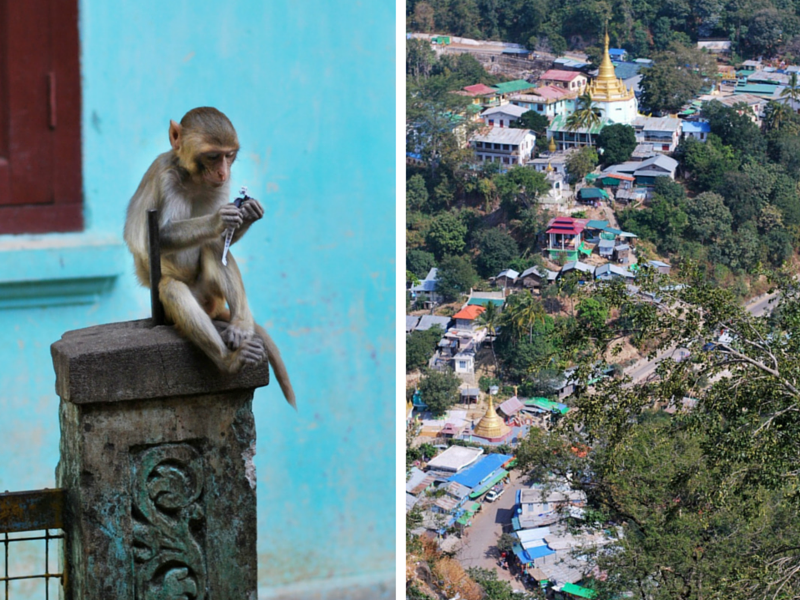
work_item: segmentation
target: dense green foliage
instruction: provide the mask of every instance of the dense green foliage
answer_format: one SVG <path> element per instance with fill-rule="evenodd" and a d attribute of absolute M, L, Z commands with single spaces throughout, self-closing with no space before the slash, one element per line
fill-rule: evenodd
<path fill-rule="evenodd" d="M 654 62 L 652 66 L 642 70 L 640 85 L 642 92 L 642 109 L 656 113 L 675 112 L 697 95 L 706 83 L 712 79 L 717 70 L 714 58 L 698 50 L 673 41 L 666 51 L 657 53 L 653 58 Z"/>
<path fill-rule="evenodd" d="M 476 233 L 477 247 L 480 253 L 476 260 L 478 272 L 482 277 L 487 278 L 496 275 L 510 264 L 519 254 L 519 249 L 517 243 L 506 231 L 496 228 L 491 228 Z"/>
<path fill-rule="evenodd" d="M 440 261 L 438 272 L 437 292 L 441 294 L 446 300 L 451 301 L 459 299 L 462 294 L 467 294 L 470 290 L 478 281 L 478 276 L 471 262 L 468 258 L 460 256 L 448 256 Z"/>
<path fill-rule="evenodd" d="M 410 372 L 420 368 L 427 364 L 444 332 L 439 326 L 434 326 L 427 330 L 416 330 L 411 332 L 406 338 L 406 371 Z"/>
<path fill-rule="evenodd" d="M 614 333 L 659 341 L 659 348 L 683 347 L 692 352 L 692 360 L 662 361 L 656 381 L 632 385 L 627 380 L 605 379 L 578 391 L 575 401 L 579 411 L 571 412 L 562 426 L 548 434 L 536 429 L 517 451 L 518 463 L 536 478 L 562 476 L 587 493 L 590 508 L 605 515 L 598 525 L 611 535 L 614 550 L 593 556 L 608 577 L 597 583 L 603 598 L 626 592 L 641 600 L 698 600 L 702 598 L 761 598 L 794 599 L 800 586 L 800 521 L 796 517 L 800 495 L 800 451 L 793 441 L 800 433 L 800 301 L 800 290 L 793 278 L 782 279 L 778 306 L 770 318 L 755 318 L 744 312 L 732 294 L 713 285 L 697 269 L 687 269 L 680 280 L 685 286 L 655 275 L 638 283 L 665 296 L 666 311 L 631 298 L 621 284 L 600 288 L 596 300 L 628 316 L 609 324 Z M 584 337 L 584 355 L 576 377 L 590 377 L 606 347 L 580 329 L 571 332 L 572 341 Z M 710 340 L 716 340 L 723 325 L 733 341 L 718 341 L 712 351 L 702 348 Z M 674 417 L 661 413 L 659 407 L 679 407 Z M 697 406 L 682 412 L 683 398 Z"/>
<path fill-rule="evenodd" d="M 624 48 L 635 57 L 649 56 L 653 52 L 667 50 L 675 41 L 688 46 L 700 38 L 715 38 L 730 39 L 735 53 L 747 57 L 771 54 L 781 47 L 790 52 L 797 44 L 793 41 L 800 31 L 798 16 L 800 4 L 795 0 L 757 2 L 753 0 L 705 0 L 701 1 L 675 0 L 661 2 L 576 0 L 406 0 L 406 26 L 410 31 L 447 33 L 458 36 L 522 43 L 532 50 L 561 54 L 569 47 L 585 48 L 602 46 L 603 27 L 607 23 L 612 46 Z"/>
<path fill-rule="evenodd" d="M 623 124 L 613 124 L 602 129 L 597 139 L 597 148 L 603 150 L 602 155 L 602 161 L 604 165 L 609 165 L 621 163 L 629 160 L 637 144 L 634 128 L 629 125 Z"/>
<path fill-rule="evenodd" d="M 797 190 L 800 177 L 795 151 L 800 149 L 796 142 L 800 127 L 800 117 L 772 102 L 767 108 L 768 117 L 765 129 L 761 131 L 749 118 L 751 109 L 744 105 L 728 107 L 716 102 L 704 104 L 702 115 L 709 120 L 711 131 L 706 142 L 689 139 L 682 141 L 676 152 L 689 188 L 696 196 L 687 197 L 681 184 L 661 178 L 657 181 L 653 200 L 644 210 L 628 209 L 618 213 L 620 226 L 655 244 L 660 253 L 674 255 L 676 259 L 693 258 L 700 261 L 718 285 L 731 274 L 738 277 L 756 274 L 762 267 L 779 267 L 788 261 L 800 242 L 800 197 Z"/>
<path fill-rule="evenodd" d="M 461 380 L 454 374 L 450 371 L 441 372 L 433 370 L 425 369 L 423 377 L 419 384 L 419 389 L 422 401 L 427 404 L 434 417 L 443 414 L 458 400 L 457 393 Z"/>

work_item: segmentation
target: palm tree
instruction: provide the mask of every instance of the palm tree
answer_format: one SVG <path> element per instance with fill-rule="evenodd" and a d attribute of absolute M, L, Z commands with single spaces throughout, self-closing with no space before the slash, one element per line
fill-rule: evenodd
<path fill-rule="evenodd" d="M 521 293 L 512 295 L 505 313 L 507 316 L 505 320 L 514 330 L 517 334 L 520 332 L 526 332 L 529 336 L 529 342 L 532 342 L 532 335 L 533 325 L 538 321 L 544 323 L 546 314 L 541 303 L 529 293 Z"/>
<path fill-rule="evenodd" d="M 784 99 L 784 103 L 791 100 L 792 106 L 792 110 L 796 110 L 795 104 L 800 100 L 800 86 L 798 83 L 797 72 L 791 72 L 788 85 L 780 92 L 780 97 Z"/>
<path fill-rule="evenodd" d="M 601 114 L 599 110 L 592 105 L 592 97 L 590 93 L 586 93 L 576 98 L 576 107 L 573 113 L 566 119 L 566 125 L 569 130 L 574 131 L 582 128 L 588 131 L 601 124 Z"/>
<path fill-rule="evenodd" d="M 489 337 L 490 345 L 495 365 L 495 374 L 498 370 L 498 365 L 496 355 L 494 349 L 494 341 L 497 335 L 501 320 L 501 312 L 497 305 L 490 301 L 487 305 L 485 310 L 480 314 L 476 320 L 476 324 L 478 329 L 487 331 L 487 337 Z"/>
<path fill-rule="evenodd" d="M 778 130 L 784 125 L 789 118 L 790 114 L 790 110 L 786 104 L 770 101 L 767 105 L 764 111 L 764 127 L 767 132 Z"/>

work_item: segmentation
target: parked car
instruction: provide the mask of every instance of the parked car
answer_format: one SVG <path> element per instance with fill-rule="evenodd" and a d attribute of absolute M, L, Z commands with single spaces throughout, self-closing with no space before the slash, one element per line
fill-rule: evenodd
<path fill-rule="evenodd" d="M 504 492 L 504 488 L 499 488 L 499 489 L 495 487 L 490 490 L 486 495 L 485 500 L 488 502 L 492 502 L 499 498 Z"/>

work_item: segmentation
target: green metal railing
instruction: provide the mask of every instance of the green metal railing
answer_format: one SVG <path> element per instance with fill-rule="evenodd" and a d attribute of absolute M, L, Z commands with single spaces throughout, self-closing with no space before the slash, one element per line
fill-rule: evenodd
<path fill-rule="evenodd" d="M 44 600 L 58 597 L 57 593 L 51 594 L 51 580 L 66 588 L 66 569 L 59 570 L 59 551 L 58 540 L 64 540 L 63 525 L 65 490 L 60 489 L 16 492 L 8 492 L 0 494 L 0 548 L 2 548 L 2 572 L 0 572 L 0 595 L 5 600 L 11 599 L 12 584 L 28 583 L 25 593 L 30 593 L 34 587 L 37 594 L 40 587 L 34 584 L 44 582 Z M 16 554 L 17 544 L 24 546 L 27 552 L 21 553 L 28 562 L 22 566 L 11 560 Z M 41 562 L 29 560 L 31 556 L 40 555 L 43 549 L 43 568 L 34 566 Z M 21 572 L 10 573 L 12 564 Z"/>

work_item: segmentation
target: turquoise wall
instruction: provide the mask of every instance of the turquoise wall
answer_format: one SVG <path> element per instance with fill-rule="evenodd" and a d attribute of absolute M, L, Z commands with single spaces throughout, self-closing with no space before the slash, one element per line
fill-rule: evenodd
<path fill-rule="evenodd" d="M 284 590 L 353 589 L 393 580 L 395 533 L 394 458 L 395 337 L 394 316 L 395 228 L 395 2 L 353 0 L 190 2 L 80 0 L 80 20 L 83 110 L 82 122 L 86 231 L 80 234 L 41 236 L 0 236 L 0 328 L 6 341 L 0 352 L 0 443 L 0 490 L 52 487 L 58 455 L 57 399 L 49 347 L 65 330 L 149 316 L 149 293 L 134 283 L 131 259 L 121 242 L 125 208 L 144 171 L 157 154 L 168 149 L 167 124 L 195 106 L 213 105 L 227 114 L 238 129 L 242 149 L 233 170 L 233 190 L 244 184 L 265 205 L 266 215 L 234 249 L 257 321 L 271 331 L 292 375 L 298 401 L 298 413 L 285 404 L 277 384 L 256 393 L 260 587 L 262 597 L 274 597 Z"/>

